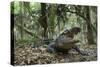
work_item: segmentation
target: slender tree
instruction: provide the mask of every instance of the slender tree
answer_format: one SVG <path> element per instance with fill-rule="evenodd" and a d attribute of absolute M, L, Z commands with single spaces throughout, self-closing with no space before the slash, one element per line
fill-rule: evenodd
<path fill-rule="evenodd" d="M 90 15 L 91 17 L 90 11 L 90 7 L 88 6 L 86 6 L 86 18 L 87 30 L 87 39 L 89 44 L 93 44 L 94 42 L 93 31 L 92 30 L 91 23 L 91 19 Z"/>
<path fill-rule="evenodd" d="M 47 26 L 48 28 L 47 23 L 47 13 L 46 4 L 45 3 L 41 3 L 41 15 L 39 19 L 39 22 L 41 26 L 43 29 L 43 37 L 45 38 L 49 37 L 47 35 Z"/>

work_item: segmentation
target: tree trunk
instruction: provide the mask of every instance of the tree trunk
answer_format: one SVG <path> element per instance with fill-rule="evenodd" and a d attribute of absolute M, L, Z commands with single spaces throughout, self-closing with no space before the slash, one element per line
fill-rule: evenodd
<path fill-rule="evenodd" d="M 87 13 L 86 11 L 86 17 L 87 29 L 87 38 L 88 44 L 93 44 L 94 42 L 93 32 L 91 26 L 91 19 L 90 15 L 91 17 L 90 10 L 90 9 L 87 5 L 86 9 Z"/>
<path fill-rule="evenodd" d="M 22 18 L 23 14 L 23 2 L 19 2 L 20 4 L 20 17 L 19 21 L 21 24 L 21 30 L 20 28 L 21 36 L 21 40 L 23 40 L 23 16 Z"/>
<path fill-rule="evenodd" d="M 41 15 L 39 19 L 39 24 L 40 22 L 41 27 L 43 27 L 43 36 L 42 36 L 44 39 L 48 37 L 47 32 L 47 15 L 46 4 L 45 3 L 41 3 Z"/>
<path fill-rule="evenodd" d="M 48 26 L 49 24 L 48 29 L 49 33 L 48 37 L 52 39 L 54 34 L 55 22 L 56 10 L 55 6 L 53 5 L 49 5 L 49 9 L 48 13 L 49 11 L 49 17 L 48 15 L 49 18 L 48 17 L 49 20 L 49 21 Z"/>

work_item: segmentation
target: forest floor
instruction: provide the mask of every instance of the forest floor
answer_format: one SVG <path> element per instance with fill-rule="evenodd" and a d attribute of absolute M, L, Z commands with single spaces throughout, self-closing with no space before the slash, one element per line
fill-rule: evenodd
<path fill-rule="evenodd" d="M 22 47 L 15 47 L 14 58 L 14 65 L 27 65 L 42 64 L 49 64 L 62 63 L 75 62 L 79 62 L 92 61 L 96 61 L 97 59 L 97 46 L 95 45 L 82 45 L 78 47 L 82 49 L 80 50 L 88 53 L 88 56 L 85 56 L 78 54 L 79 53 L 74 50 L 70 50 L 68 54 L 52 54 L 47 52 L 45 47 L 39 46 L 41 47 L 36 48 L 32 48 L 30 45 L 25 45 Z"/>

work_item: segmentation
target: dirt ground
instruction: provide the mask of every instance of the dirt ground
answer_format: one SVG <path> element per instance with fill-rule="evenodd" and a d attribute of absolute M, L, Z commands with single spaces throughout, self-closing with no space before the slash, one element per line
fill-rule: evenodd
<path fill-rule="evenodd" d="M 14 58 L 14 65 L 27 65 L 42 64 L 49 64 L 62 63 L 77 62 L 93 61 L 95 61 L 97 60 L 97 49 L 96 45 L 91 45 L 87 46 L 86 44 L 85 46 L 83 45 L 78 47 L 82 49 L 80 50 L 88 53 L 88 56 L 83 56 L 79 54 L 78 55 L 78 51 L 77 53 L 76 51 L 72 49 L 73 50 L 70 50 L 68 54 L 61 54 L 63 53 L 57 54 L 52 54 L 47 52 L 45 47 L 39 46 L 41 47 L 36 48 L 32 48 L 31 46 L 26 45 L 23 47 L 15 47 Z M 84 50 L 83 48 L 84 46 Z"/>

